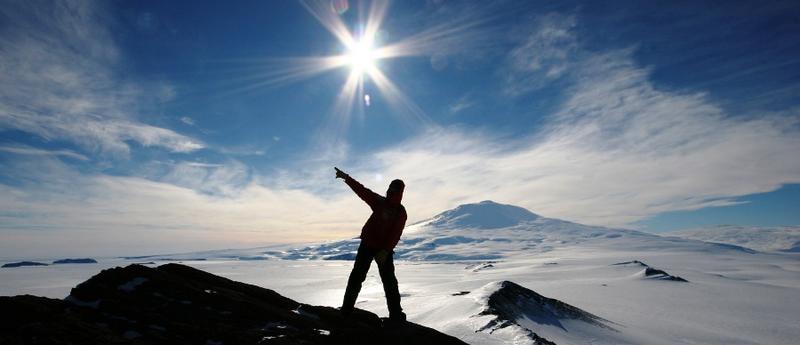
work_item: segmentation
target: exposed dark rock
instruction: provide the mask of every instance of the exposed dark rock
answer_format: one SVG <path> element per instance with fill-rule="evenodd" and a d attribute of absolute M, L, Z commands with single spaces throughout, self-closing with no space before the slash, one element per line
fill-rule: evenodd
<path fill-rule="evenodd" d="M 22 262 L 17 262 L 9 263 L 2 265 L 2 268 L 10 268 L 28 266 L 46 266 L 49 264 L 39 262 L 25 261 L 20 261 Z"/>
<path fill-rule="evenodd" d="M 240 256 L 236 258 L 241 261 L 264 261 L 269 260 L 269 258 L 264 256 Z"/>
<path fill-rule="evenodd" d="M 539 335 L 532 331 L 528 330 L 528 334 L 527 334 L 529 338 L 532 342 L 532 345 L 557 345 L 556 343 L 549 340 L 540 336 Z"/>
<path fill-rule="evenodd" d="M 564 329 L 560 321 L 565 319 L 578 320 L 601 327 L 611 328 L 604 323 L 609 321 L 556 299 L 548 298 L 510 281 L 503 281 L 499 283 L 499 288 L 488 297 L 487 308 L 480 315 L 494 314 L 501 320 L 514 322 L 521 317 L 526 317 L 535 323 L 554 325 Z"/>
<path fill-rule="evenodd" d="M 65 301 L 29 295 L 10 297 L 0 295 L 0 344 L 130 344 L 120 334 L 107 327 L 96 324 L 90 321 L 92 312 L 87 312 L 79 308 L 75 308 Z"/>
<path fill-rule="evenodd" d="M 645 277 L 653 279 L 664 280 L 683 282 L 688 282 L 687 280 L 678 276 L 673 276 L 662 270 L 650 267 L 646 267 L 645 270 Z"/>
<path fill-rule="evenodd" d="M 138 265 L 105 270 L 73 289 L 67 299 L 59 300 L 30 296 L 0 297 L 0 344 L 298 344 L 464 344 L 461 340 L 412 323 L 384 327 L 382 320 L 374 314 L 359 309 L 345 320 L 335 308 L 304 305 L 282 296 L 274 291 L 234 281 L 179 264 L 167 264 L 154 268 Z"/>
<path fill-rule="evenodd" d="M 791 247 L 782 250 L 780 250 L 784 252 L 795 253 L 800 253 L 800 241 L 796 241 Z"/>
<path fill-rule="evenodd" d="M 596 326 L 614 330 L 607 324 L 611 322 L 588 312 L 555 299 L 545 297 L 531 290 L 509 281 L 503 281 L 499 283 L 499 288 L 490 294 L 487 301 L 487 308 L 478 315 L 494 315 L 495 319 L 490 322 L 479 330 L 491 333 L 498 329 L 514 325 L 521 327 L 529 332 L 529 338 L 536 344 L 550 345 L 554 343 L 536 334 L 535 330 L 529 329 L 517 323 L 519 319 L 527 319 L 538 324 L 555 326 L 567 331 L 561 320 L 578 320 Z"/>
<path fill-rule="evenodd" d="M 727 243 L 707 242 L 710 244 L 716 247 L 721 249 L 737 251 L 746 253 L 750 254 L 754 254 L 758 253 L 758 251 L 745 247 L 737 245 Z"/>
<path fill-rule="evenodd" d="M 474 272 L 478 272 L 486 269 L 495 268 L 494 263 L 498 262 L 496 261 L 489 261 L 487 262 L 477 263 L 468 265 L 464 268 L 466 269 L 470 269 Z"/>
<path fill-rule="evenodd" d="M 612 266 L 619 265 L 629 266 L 633 265 L 638 266 L 645 268 L 643 274 L 645 278 L 651 279 L 672 281 L 681 282 L 687 282 L 689 281 L 678 276 L 674 276 L 670 274 L 665 271 L 652 267 L 638 260 L 631 261 L 623 262 L 612 264 Z"/>
<path fill-rule="evenodd" d="M 347 253 L 337 254 L 324 257 L 323 256 L 323 260 L 337 260 L 354 261 L 357 253 L 353 252 L 349 252 Z"/>
<path fill-rule="evenodd" d="M 635 265 L 645 267 L 649 267 L 649 266 L 642 262 L 638 260 L 632 260 L 634 261 L 629 261 L 612 264 L 612 266 L 625 265 Z"/>
<path fill-rule="evenodd" d="M 98 262 L 94 259 L 90 258 L 81 258 L 73 259 L 67 258 L 69 259 L 64 259 L 53 261 L 53 264 L 89 264 L 96 263 Z"/>

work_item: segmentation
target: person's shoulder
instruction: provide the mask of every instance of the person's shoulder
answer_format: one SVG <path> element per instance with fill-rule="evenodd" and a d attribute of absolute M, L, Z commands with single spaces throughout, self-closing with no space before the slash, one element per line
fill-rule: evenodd
<path fill-rule="evenodd" d="M 389 200 L 384 198 L 383 201 L 385 201 L 385 203 L 386 207 L 400 212 L 404 214 L 406 213 L 406 211 L 405 207 L 401 204 L 390 203 Z"/>

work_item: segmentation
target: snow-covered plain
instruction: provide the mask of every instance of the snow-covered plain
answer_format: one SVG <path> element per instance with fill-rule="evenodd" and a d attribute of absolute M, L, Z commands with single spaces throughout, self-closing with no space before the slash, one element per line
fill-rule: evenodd
<path fill-rule="evenodd" d="M 666 235 L 712 242 L 723 243 L 737 245 L 761 251 L 769 251 L 800 252 L 800 227 L 794 226 L 768 227 L 754 227 L 727 225 L 720 225 L 720 226 L 673 231 L 665 234 Z"/>
<path fill-rule="evenodd" d="M 484 202 L 455 208 L 429 220 L 409 226 L 396 252 L 396 264 L 404 308 L 410 320 L 458 337 L 472 344 L 532 344 L 535 335 L 560 344 L 796 344 L 800 336 L 800 256 L 795 253 L 763 253 L 735 246 L 615 229 L 587 226 L 539 216 L 513 206 Z M 98 258 L 99 264 L 69 265 L 0 269 L 0 295 L 29 294 L 64 298 L 71 287 L 105 268 L 140 262 L 175 260 L 223 276 L 269 288 L 304 303 L 339 306 L 352 262 L 340 260 L 351 258 L 359 241 L 347 240 L 295 248 L 277 246 L 242 250 L 227 250 L 133 258 Z M 372 267 L 356 306 L 386 316 L 387 312 L 376 268 Z M 604 320 L 595 323 L 567 316 L 556 309 L 561 302 Z M 515 289 L 501 291 L 513 302 L 489 308 L 490 296 L 498 296 L 504 280 L 534 292 Z M 542 304 L 529 298 L 532 293 L 560 301 Z M 684 278 L 688 283 L 667 279 L 653 270 L 661 270 L 668 275 Z M 499 315 L 515 315 L 515 320 L 503 320 Z M 508 294 L 521 294 L 519 300 Z"/>

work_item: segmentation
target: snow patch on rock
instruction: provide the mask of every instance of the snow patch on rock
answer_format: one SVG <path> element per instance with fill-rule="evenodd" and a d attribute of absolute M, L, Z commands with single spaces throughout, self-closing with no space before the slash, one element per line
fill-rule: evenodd
<path fill-rule="evenodd" d="M 133 292 L 136 288 L 137 287 L 144 283 L 148 281 L 148 279 L 143 277 L 137 277 L 125 283 L 118 286 L 118 290 L 128 292 L 128 293 Z"/>

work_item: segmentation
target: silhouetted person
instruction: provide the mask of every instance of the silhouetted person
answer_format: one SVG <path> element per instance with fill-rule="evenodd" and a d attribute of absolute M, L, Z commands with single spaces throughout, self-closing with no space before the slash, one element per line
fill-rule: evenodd
<path fill-rule="evenodd" d="M 402 311 L 398 286 L 393 263 L 393 251 L 400 238 L 407 218 L 407 214 L 401 202 L 405 184 L 399 179 L 393 180 L 390 184 L 385 197 L 379 195 L 368 189 L 338 168 L 334 168 L 336 172 L 336 178 L 342 178 L 349 187 L 363 200 L 371 207 L 372 213 L 362 229 L 360 237 L 361 241 L 358 250 L 353 268 L 349 278 L 342 305 L 341 312 L 345 315 L 352 313 L 356 300 L 373 259 L 376 261 L 384 290 L 391 321 L 401 322 L 406 320 L 406 316 Z"/>

